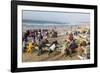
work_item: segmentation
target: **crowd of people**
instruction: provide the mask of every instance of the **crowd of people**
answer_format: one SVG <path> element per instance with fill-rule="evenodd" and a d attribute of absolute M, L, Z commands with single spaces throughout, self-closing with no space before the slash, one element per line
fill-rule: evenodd
<path fill-rule="evenodd" d="M 40 49 L 45 46 L 45 44 L 49 43 L 50 42 L 46 39 L 49 37 L 53 38 L 57 37 L 57 32 L 56 31 L 52 29 L 51 32 L 46 29 L 40 30 L 42 29 L 37 29 L 35 30 L 27 30 L 27 31 L 23 33 L 23 40 L 22 38 L 23 44 L 23 51 L 25 52 L 26 51 L 28 47 L 26 46 L 30 46 L 35 45 L 36 46 L 37 45 L 39 49 L 39 51 L 43 51 Z M 29 50 L 28 48 L 28 53 L 30 50 L 30 53 L 32 53 L 32 49 L 31 51 L 32 47 L 31 46 Z"/>
<path fill-rule="evenodd" d="M 44 47 L 48 48 L 49 53 L 47 54 L 49 55 L 56 50 L 60 50 L 62 54 L 66 55 L 70 55 L 68 56 L 72 57 L 72 55 L 75 51 L 76 52 L 79 54 L 80 52 L 78 51 L 82 50 L 80 55 L 82 56 L 84 52 L 85 54 L 85 56 L 89 58 L 89 56 L 87 56 L 87 51 L 86 53 L 87 48 L 86 50 L 87 45 L 90 46 L 90 44 L 89 39 L 87 43 L 87 37 L 84 41 L 83 38 L 79 40 L 79 38 L 80 38 L 82 37 L 78 35 L 83 34 L 88 34 L 88 35 L 90 34 L 89 31 L 82 31 L 82 33 L 78 31 L 74 31 L 69 33 L 67 31 L 66 34 L 66 40 L 65 38 L 62 44 L 61 44 L 57 41 L 59 40 L 54 40 L 51 42 L 47 39 L 50 38 L 57 38 L 58 36 L 57 30 L 56 32 L 53 28 L 51 31 L 46 29 L 42 30 L 43 29 L 37 29 L 35 30 L 27 30 L 27 31 L 23 33 L 23 40 L 22 38 L 23 44 L 23 52 L 26 52 L 31 54 L 32 52 L 33 54 L 33 49 L 37 49 L 38 50 L 38 54 L 36 55 L 40 56 L 43 52 L 43 48 L 46 48 Z M 78 37 L 78 38 L 75 37 L 79 36 Z"/>

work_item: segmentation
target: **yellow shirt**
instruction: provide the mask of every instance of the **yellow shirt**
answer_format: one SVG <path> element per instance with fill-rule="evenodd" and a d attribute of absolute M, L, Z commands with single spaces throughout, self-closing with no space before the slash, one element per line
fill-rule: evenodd
<path fill-rule="evenodd" d="M 32 48 L 33 46 L 32 42 L 29 43 L 29 48 Z"/>

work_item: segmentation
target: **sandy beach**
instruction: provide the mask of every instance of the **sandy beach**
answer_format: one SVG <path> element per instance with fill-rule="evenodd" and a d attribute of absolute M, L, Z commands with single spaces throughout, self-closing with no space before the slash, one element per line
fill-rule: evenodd
<path fill-rule="evenodd" d="M 52 54 L 48 55 L 48 51 L 45 50 L 43 54 L 39 56 L 37 54 L 38 52 L 35 48 L 32 53 L 33 54 L 31 54 L 24 52 L 22 54 L 22 62 L 32 62 L 45 61 L 51 61 L 64 60 L 81 60 L 77 55 L 76 53 L 73 53 L 72 56 L 73 57 L 67 56 L 63 54 L 59 51 L 54 51 Z M 51 42 L 55 40 L 56 40 L 60 43 L 58 44 L 62 44 L 62 43 L 67 37 L 65 33 L 66 32 L 70 31 L 73 32 L 73 30 L 77 30 L 77 29 L 79 26 L 76 27 L 76 26 L 71 27 L 71 26 L 66 27 L 68 26 L 64 27 L 58 27 L 54 30 L 58 31 L 58 34 L 61 34 L 56 38 L 48 38 L 49 42 Z M 31 27 L 31 28 L 26 26 L 24 27 L 23 28 L 23 32 L 28 29 L 30 29 L 34 30 L 35 29 Z M 80 27 L 87 27 L 87 25 L 82 25 L 84 26 L 81 25 Z M 48 29 L 53 29 L 49 27 Z M 85 38 L 89 38 L 91 37 L 87 37 Z M 89 29 L 89 26 L 88 27 Z"/>

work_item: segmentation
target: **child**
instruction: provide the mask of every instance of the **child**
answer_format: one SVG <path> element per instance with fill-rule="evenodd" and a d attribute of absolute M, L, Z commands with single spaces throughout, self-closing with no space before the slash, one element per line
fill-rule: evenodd
<path fill-rule="evenodd" d="M 27 53 L 31 53 L 30 54 L 32 53 L 33 43 L 31 42 L 29 42 L 28 47 Z"/>

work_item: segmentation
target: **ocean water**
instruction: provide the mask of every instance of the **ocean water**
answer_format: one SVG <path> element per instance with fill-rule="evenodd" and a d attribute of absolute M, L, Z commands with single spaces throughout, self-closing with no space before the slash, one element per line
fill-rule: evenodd
<path fill-rule="evenodd" d="M 35 29 L 56 29 L 61 30 L 61 29 L 65 30 L 76 29 L 80 27 L 89 27 L 91 25 L 88 23 L 76 23 L 74 24 L 64 23 L 50 22 L 42 22 L 44 21 L 40 22 L 42 21 L 38 22 L 37 21 L 33 22 L 31 21 L 32 22 L 26 21 L 28 22 L 24 21 L 23 20 L 22 27 L 23 32 L 30 29 L 32 30 Z"/>

